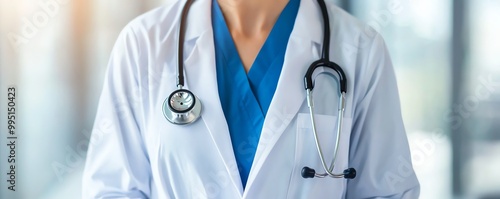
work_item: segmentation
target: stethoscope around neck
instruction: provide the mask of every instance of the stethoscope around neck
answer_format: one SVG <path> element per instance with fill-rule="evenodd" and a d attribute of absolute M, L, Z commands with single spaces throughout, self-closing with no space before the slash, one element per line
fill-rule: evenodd
<path fill-rule="evenodd" d="M 328 13 L 324 0 L 317 0 L 321 9 L 324 26 L 323 43 L 321 59 L 312 63 L 308 69 L 304 78 L 304 83 L 306 92 L 308 108 L 309 108 L 313 132 L 316 146 L 324 172 L 325 173 L 318 173 L 313 169 L 306 166 L 301 171 L 302 178 L 313 178 L 315 177 L 322 178 L 326 177 L 351 179 L 356 177 L 356 170 L 353 168 L 344 169 L 343 173 L 333 173 L 339 147 L 345 108 L 345 101 L 347 90 L 347 82 L 345 73 L 340 66 L 335 63 L 330 61 L 329 57 L 330 43 L 330 27 Z M 338 109 L 336 143 L 332 161 L 327 165 L 317 133 L 314 114 L 313 91 L 314 87 L 313 74 L 316 69 L 322 67 L 331 68 L 336 74 L 338 78 L 340 95 Z M 202 108 L 201 101 L 190 91 L 184 88 L 184 77 L 183 48 L 186 26 L 186 22 L 188 11 L 194 0 L 187 0 L 183 8 L 181 15 L 181 20 L 179 32 L 178 55 L 177 82 L 177 90 L 171 93 L 169 97 L 164 102 L 162 107 L 164 116 L 169 122 L 179 125 L 186 125 L 195 122 L 201 115 Z"/>

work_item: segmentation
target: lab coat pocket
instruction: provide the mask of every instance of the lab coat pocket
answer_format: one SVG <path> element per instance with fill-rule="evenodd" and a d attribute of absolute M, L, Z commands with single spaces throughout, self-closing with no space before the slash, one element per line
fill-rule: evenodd
<path fill-rule="evenodd" d="M 294 169 L 291 180 L 288 198 L 344 198 L 345 195 L 346 179 L 325 177 L 326 178 L 308 178 L 306 179 L 301 176 L 301 171 L 303 167 L 308 167 L 316 170 L 317 173 L 325 173 L 317 149 L 311 123 L 310 114 L 306 113 L 299 113 L 297 117 L 297 125 L 295 155 L 295 162 Z M 337 133 L 337 116 L 315 114 L 315 118 L 316 128 L 319 141 L 327 166 L 329 166 L 333 158 L 336 145 Z M 338 149 L 337 158 L 335 162 L 334 173 L 342 173 L 344 169 L 348 169 L 349 144 L 352 118 L 344 118 L 340 138 Z"/>

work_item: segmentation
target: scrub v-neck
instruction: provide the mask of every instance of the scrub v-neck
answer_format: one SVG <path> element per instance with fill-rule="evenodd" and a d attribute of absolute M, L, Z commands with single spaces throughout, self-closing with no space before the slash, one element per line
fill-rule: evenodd
<path fill-rule="evenodd" d="M 243 186 L 245 187 L 259 140 L 264 120 L 276 89 L 283 64 L 288 41 L 294 25 L 299 6 L 300 0 L 290 0 L 281 13 L 247 74 L 244 68 L 236 47 L 228 28 L 221 10 L 218 4 L 217 0 L 213 0 L 212 9 L 212 23 L 214 34 L 217 78 L 219 95 L 222 107 L 228 126 L 235 156 Z"/>

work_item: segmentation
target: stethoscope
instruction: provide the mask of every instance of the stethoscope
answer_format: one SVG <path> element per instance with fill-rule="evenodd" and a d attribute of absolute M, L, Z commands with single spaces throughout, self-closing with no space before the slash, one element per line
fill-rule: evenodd
<path fill-rule="evenodd" d="M 347 90 L 347 86 L 346 75 L 340 66 L 329 60 L 330 40 L 330 27 L 328 13 L 324 0 L 317 0 L 321 9 L 324 26 L 323 45 L 321 59 L 312 63 L 308 69 L 304 78 L 305 89 L 307 96 L 307 102 L 310 113 L 312 128 L 318 153 L 325 173 L 317 173 L 314 169 L 304 166 L 300 173 L 303 178 L 312 178 L 316 177 L 321 178 L 327 177 L 352 179 L 356 177 L 356 170 L 353 168 L 344 169 L 343 173 L 338 174 L 333 172 L 340 142 L 340 135 L 342 131 L 342 126 L 345 108 L 345 101 Z M 336 143 L 332 161 L 328 167 L 325 160 L 316 129 L 314 113 L 313 92 L 314 87 L 313 72 L 320 67 L 327 67 L 337 72 L 340 92 L 338 114 Z M 188 11 L 194 0 L 187 0 L 183 8 L 181 15 L 181 20 L 179 32 L 178 55 L 177 82 L 177 90 L 173 91 L 163 104 L 163 113 L 166 119 L 173 124 L 182 125 L 190 124 L 196 121 L 201 115 L 202 107 L 201 102 L 190 90 L 183 89 L 184 85 L 183 46 L 186 27 L 186 22 Z"/>

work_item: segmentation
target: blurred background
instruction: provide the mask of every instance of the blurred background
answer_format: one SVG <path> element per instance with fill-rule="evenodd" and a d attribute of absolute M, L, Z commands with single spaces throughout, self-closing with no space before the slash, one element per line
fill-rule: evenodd
<path fill-rule="evenodd" d="M 411 147 L 413 163 L 421 184 L 421 199 L 500 199 L 500 0 L 335 0 L 336 4 L 376 29 L 383 35 L 389 48 L 397 74 L 402 104 L 403 115 Z M 172 0 L 17 0 L 0 0 L 0 129 L 1 134 L 0 157 L 0 198 L 52 199 L 80 198 L 81 174 L 97 104 L 110 51 L 121 29 L 133 18 L 153 8 L 167 3 Z M 6 110 L 7 88 L 12 85 L 17 86 L 17 124 L 18 128 L 17 157 L 17 185 L 15 194 L 7 190 L 6 174 L 8 170 L 5 163 L 9 151 L 6 146 Z"/>

